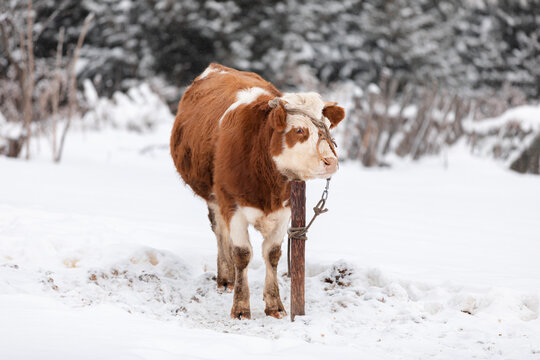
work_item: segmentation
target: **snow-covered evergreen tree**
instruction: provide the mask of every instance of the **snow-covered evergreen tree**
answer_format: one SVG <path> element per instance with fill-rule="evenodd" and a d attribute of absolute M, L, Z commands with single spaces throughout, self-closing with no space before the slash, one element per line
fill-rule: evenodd
<path fill-rule="evenodd" d="M 138 81 L 158 76 L 170 85 L 180 87 L 186 85 L 212 61 L 242 69 L 256 71 L 279 86 L 288 87 L 317 80 L 324 84 L 352 80 L 361 86 L 377 81 L 384 69 L 408 82 L 423 84 L 434 83 L 463 91 L 495 89 L 508 82 L 524 89 L 530 97 L 540 96 L 540 26 L 539 22 L 540 0 L 440 0 L 267 0 L 196 0 L 184 1 L 162 0 L 42 0 L 36 8 L 36 17 L 39 22 L 56 13 L 52 21 L 44 26 L 37 40 L 36 55 L 41 58 L 53 57 L 60 27 L 67 28 L 66 44 L 74 44 L 83 20 L 90 11 L 97 15 L 88 34 L 79 69 L 79 77 L 92 79 L 100 93 L 110 95 L 117 90 L 126 90 Z M 0 62 L 0 68 L 8 65 Z"/>

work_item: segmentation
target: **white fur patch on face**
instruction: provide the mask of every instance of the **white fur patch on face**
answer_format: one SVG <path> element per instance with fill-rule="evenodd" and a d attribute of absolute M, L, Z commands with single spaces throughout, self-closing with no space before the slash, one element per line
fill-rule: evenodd
<path fill-rule="evenodd" d="M 289 132 L 292 128 L 307 128 L 309 132 L 309 138 L 303 142 L 298 142 L 290 149 L 283 138 L 283 149 L 281 153 L 273 158 L 279 171 L 290 177 L 292 174 L 302 180 L 307 180 L 313 178 L 324 178 L 330 176 L 327 170 L 317 152 L 317 145 L 319 138 L 318 129 L 307 116 L 299 114 L 287 115 L 287 125 L 285 133 Z M 320 95 L 316 93 L 287 93 L 281 98 L 287 102 L 284 109 L 300 109 L 313 117 L 318 119 L 322 117 L 322 111 L 324 107 L 324 103 Z M 321 141 L 319 145 L 319 150 L 323 158 L 336 158 L 326 141 Z M 331 122 L 324 117 L 325 124 L 329 127 Z"/>
<path fill-rule="evenodd" d="M 235 109 L 239 106 L 245 104 L 249 104 L 253 102 L 261 95 L 265 94 L 269 95 L 268 91 L 267 91 L 259 87 L 254 87 L 245 89 L 238 92 L 236 98 L 236 102 L 230 105 L 228 109 L 224 113 L 219 120 L 219 125 L 221 125 L 222 121 L 227 114 Z"/>
<path fill-rule="evenodd" d="M 312 116 L 316 118 L 320 118 L 324 107 L 324 102 L 319 94 L 314 92 L 309 92 L 307 93 L 286 93 L 280 98 L 287 102 L 285 109 L 293 108 L 300 109 L 308 113 Z"/>

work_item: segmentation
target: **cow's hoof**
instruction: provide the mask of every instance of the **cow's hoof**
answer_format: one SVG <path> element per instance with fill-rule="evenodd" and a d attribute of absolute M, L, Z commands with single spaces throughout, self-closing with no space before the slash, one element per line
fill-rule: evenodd
<path fill-rule="evenodd" d="M 233 319 L 237 319 L 241 320 L 246 319 L 251 319 L 251 316 L 249 308 L 248 310 L 236 310 L 238 311 L 232 310 L 231 313 L 231 318 Z"/>
<path fill-rule="evenodd" d="M 230 284 L 218 285 L 217 289 L 218 293 L 222 294 L 225 293 L 232 293 L 234 289 L 234 284 L 232 284 L 228 283 Z"/>
<path fill-rule="evenodd" d="M 287 316 L 287 312 L 284 310 L 268 310 L 269 309 L 265 310 L 265 315 L 273 317 L 277 319 L 281 319 Z"/>

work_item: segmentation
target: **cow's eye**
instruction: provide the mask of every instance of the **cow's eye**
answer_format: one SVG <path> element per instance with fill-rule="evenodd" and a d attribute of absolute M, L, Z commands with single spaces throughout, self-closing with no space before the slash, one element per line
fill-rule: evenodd
<path fill-rule="evenodd" d="M 305 131 L 301 128 L 297 128 L 299 129 L 296 129 L 296 133 L 299 134 L 303 134 L 304 132 Z"/>

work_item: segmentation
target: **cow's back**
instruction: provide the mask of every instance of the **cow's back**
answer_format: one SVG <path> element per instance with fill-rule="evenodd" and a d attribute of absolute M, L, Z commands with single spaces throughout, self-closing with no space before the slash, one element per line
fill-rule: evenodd
<path fill-rule="evenodd" d="M 257 75 L 253 73 L 239 71 L 216 64 L 211 64 L 192 84 L 185 92 L 180 102 L 172 131 L 170 143 L 171 153 L 176 167 L 183 179 L 193 190 L 196 194 L 207 200 L 211 200 L 212 195 L 215 144 L 219 135 L 219 120 L 231 105 L 235 103 L 238 92 L 245 89 L 259 87 L 276 96 L 282 95 L 274 86 Z"/>

